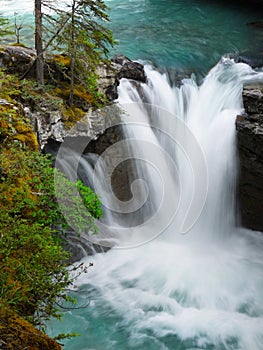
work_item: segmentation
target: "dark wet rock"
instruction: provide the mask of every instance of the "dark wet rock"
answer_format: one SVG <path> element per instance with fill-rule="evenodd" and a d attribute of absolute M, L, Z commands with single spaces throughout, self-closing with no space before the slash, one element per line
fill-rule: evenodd
<path fill-rule="evenodd" d="M 123 55 L 116 55 L 112 58 L 112 62 L 117 64 L 121 66 L 125 65 L 124 64 L 132 62 L 132 60 L 131 60 L 127 57 Z"/>
<path fill-rule="evenodd" d="M 248 114 L 248 118 L 250 116 L 252 119 L 254 114 L 263 114 L 263 86 L 252 86 L 244 88 L 243 93 L 243 101 L 245 110 Z"/>
<path fill-rule="evenodd" d="M 146 83 L 146 76 L 143 65 L 137 62 L 134 62 L 125 56 L 119 55 L 113 58 L 110 66 L 102 65 L 99 67 L 97 73 L 99 77 L 99 88 L 102 93 L 104 93 L 109 100 L 112 101 L 116 100 L 118 97 L 118 87 L 121 79 L 124 78 L 133 80 L 142 83 Z"/>
<path fill-rule="evenodd" d="M 79 236 L 74 232 L 70 232 L 67 237 L 67 242 L 66 242 L 64 247 L 66 251 L 70 253 L 70 257 L 68 261 L 69 264 L 72 264 L 76 262 L 81 260 L 83 257 L 87 256 L 91 256 L 97 253 L 103 253 L 109 250 L 111 248 L 96 244 L 95 244 L 88 240 L 87 238 Z"/>
<path fill-rule="evenodd" d="M 236 55 L 235 60 L 238 63 L 245 63 L 249 65 L 253 68 L 258 68 L 263 66 L 263 52 L 261 53 L 257 53 L 246 52 L 242 53 L 238 54 L 240 55 Z"/>
<path fill-rule="evenodd" d="M 143 65 L 137 62 L 125 62 L 120 71 L 118 72 L 117 77 L 119 80 L 123 78 L 136 80 L 137 81 L 144 83 L 146 82 L 146 74 L 145 74 Z"/>
<path fill-rule="evenodd" d="M 263 207 L 262 203 L 263 193 L 263 86 L 249 86 L 244 88 L 243 95 L 244 106 L 246 113 L 245 115 L 237 116 L 236 122 L 237 134 L 237 143 L 240 167 L 238 183 L 238 194 L 242 225 L 251 229 L 256 230 L 263 231 Z"/>
<path fill-rule="evenodd" d="M 263 29 L 263 21 L 259 21 L 257 22 L 251 22 L 247 24 L 248 26 L 259 29 Z"/>

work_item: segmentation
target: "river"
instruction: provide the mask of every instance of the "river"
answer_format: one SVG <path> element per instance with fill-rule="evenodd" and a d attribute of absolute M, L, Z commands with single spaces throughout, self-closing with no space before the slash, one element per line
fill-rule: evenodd
<path fill-rule="evenodd" d="M 105 224 L 114 231 L 115 247 L 107 252 L 82 259 L 87 265 L 92 261 L 93 267 L 77 279 L 75 287 L 78 309 L 68 310 L 61 321 L 51 321 L 48 325 L 49 334 L 76 332 L 81 336 L 64 341 L 66 350 L 231 350 L 263 350 L 263 238 L 261 234 L 238 227 L 235 197 L 235 189 L 237 162 L 235 148 L 235 116 L 242 111 L 242 87 L 245 82 L 263 79 L 262 72 L 254 72 L 247 64 L 234 62 L 226 53 L 255 55 L 259 52 L 262 33 L 247 24 L 260 20 L 260 13 L 244 7 L 213 1 L 112 0 L 107 2 L 111 8 L 111 27 L 119 44 L 114 51 L 144 62 L 148 81 L 139 88 L 124 78 L 119 87 L 119 104 L 126 113 L 123 117 L 127 124 L 124 128 L 130 156 L 139 160 L 134 165 L 139 176 L 148 190 L 149 206 L 143 204 L 142 210 L 136 210 L 144 187 L 139 187 L 139 200 L 131 203 L 124 211 L 138 217 L 140 225 L 131 220 L 123 227 L 117 216 L 109 215 Z M 174 72 L 188 75 L 179 88 L 173 85 Z M 97 188 L 103 188 L 104 168 L 97 167 Z M 25 16 L 29 16 L 30 2 L 23 2 Z M 105 205 L 116 208 L 113 198 L 107 197 Z M 9 6 L 15 6 L 15 1 L 1 1 Z"/>

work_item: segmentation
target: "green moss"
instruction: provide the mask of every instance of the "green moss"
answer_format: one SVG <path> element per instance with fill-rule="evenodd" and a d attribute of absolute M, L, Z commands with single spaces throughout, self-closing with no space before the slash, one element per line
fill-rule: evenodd
<path fill-rule="evenodd" d="M 1 342 L 5 349 L 10 350 L 16 350 L 21 348 L 21 344 L 25 348 L 32 350 L 62 350 L 61 346 L 54 340 L 50 338 L 35 328 L 29 323 L 24 319 L 10 309 L 1 306 L 0 311 L 0 326 Z"/>
<path fill-rule="evenodd" d="M 0 135 L 2 142 L 8 143 L 16 140 L 20 142 L 22 146 L 28 147 L 32 150 L 38 150 L 38 145 L 37 138 L 33 130 L 29 120 L 25 117 L 23 112 L 20 106 L 16 106 L 17 102 L 13 102 L 16 104 L 10 104 L 8 103 L 0 105 Z"/>
<path fill-rule="evenodd" d="M 69 108 L 66 102 L 69 96 L 69 84 L 61 85 L 59 89 L 55 86 L 46 86 L 43 93 L 43 87 L 32 80 L 21 80 L 15 75 L 8 74 L 0 69 L 1 86 L 0 91 L 0 98 L 7 101 L 1 101 L 0 110 L 0 234 L 0 337 L 7 349 L 18 349 L 22 344 L 30 350 L 60 349 L 59 345 L 46 337 L 25 321 L 25 319 L 35 325 L 43 325 L 44 320 L 54 317 L 61 317 L 55 303 L 59 297 L 68 300 L 64 290 L 73 282 L 67 267 L 68 254 L 63 250 L 61 234 L 69 228 L 62 211 L 77 232 L 96 233 L 96 229 L 93 217 L 100 218 L 102 214 L 99 198 L 89 189 L 79 182 L 75 184 L 66 179 L 64 175 L 52 168 L 52 160 L 38 152 L 38 142 L 29 120 L 25 115 L 22 106 L 28 106 L 33 111 L 39 111 L 44 115 L 49 115 L 49 111 L 55 110 L 64 115 L 64 120 L 68 128 L 72 126 L 85 115 L 85 111 L 82 107 L 82 103 L 89 106 L 94 103 L 93 95 L 89 93 L 82 87 L 76 87 L 74 91 L 76 99 L 79 104 Z M 66 66 L 68 62 L 66 57 L 58 54 L 57 59 L 61 64 Z M 62 187 L 54 189 L 54 176 L 58 179 L 56 186 Z M 52 228 L 59 227 L 59 233 Z M 9 313 L 10 307 L 15 313 Z M 60 201 L 60 208 L 57 202 Z"/>
<path fill-rule="evenodd" d="M 52 59 L 58 64 L 63 67 L 69 68 L 70 64 L 70 57 L 68 55 L 64 54 L 56 54 L 52 56 Z"/>
<path fill-rule="evenodd" d="M 16 43 L 8 44 L 8 46 L 16 46 L 26 48 L 28 47 L 22 43 L 20 43 L 14 42 Z"/>
<path fill-rule="evenodd" d="M 63 112 L 63 117 L 64 125 L 65 129 L 69 129 L 75 126 L 77 121 L 79 121 L 85 116 L 85 112 L 79 108 L 78 108 L 74 106 L 72 107 L 68 107 L 63 109 L 62 114 Z"/>
<path fill-rule="evenodd" d="M 90 104 L 91 105 L 93 105 L 94 101 L 94 99 L 92 95 L 88 92 L 81 86 L 76 86 L 73 91 L 74 93 L 74 97 Z M 69 99 L 70 92 L 70 88 L 69 84 L 65 83 L 62 85 L 61 83 L 61 87 L 55 89 L 55 93 L 66 101 Z"/>

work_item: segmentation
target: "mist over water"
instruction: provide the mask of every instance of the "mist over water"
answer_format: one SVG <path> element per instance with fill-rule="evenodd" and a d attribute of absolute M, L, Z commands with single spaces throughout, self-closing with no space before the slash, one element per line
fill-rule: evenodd
<path fill-rule="evenodd" d="M 242 111 L 241 91 L 243 83 L 255 79 L 262 80 L 262 73 L 256 75 L 249 66 L 224 58 L 208 74 L 200 86 L 194 79 L 184 79 L 180 88 L 171 85 L 172 71 L 197 72 L 204 76 L 225 52 L 260 52 L 262 44 L 262 34 L 246 24 L 261 20 L 261 13 L 216 1 L 107 0 L 107 4 L 111 7 L 111 27 L 120 44 L 111 52 L 125 54 L 131 58 L 149 61 L 168 70 L 170 75 L 162 74 L 150 65 L 146 65 L 147 83 L 138 88 L 128 80 L 122 80 L 119 89 L 119 103 L 126 112 L 123 116 L 124 120 L 140 118 L 141 125 L 127 125 L 124 130 L 129 143 L 129 154 L 144 159 L 135 163 L 136 172 L 143 183 L 137 184 L 139 189 L 145 188 L 148 201 L 135 213 L 112 213 L 109 209 L 103 223 L 109 227 L 110 237 L 107 241 L 116 247 L 106 252 L 82 260 L 88 264 L 91 260 L 95 265 L 76 281 L 77 306 L 84 307 L 66 312 L 62 322 L 50 321 L 47 332 L 51 335 L 74 332 L 81 333 L 80 337 L 63 341 L 65 350 L 127 350 L 131 349 L 150 350 L 263 350 L 263 234 L 238 228 L 235 188 L 237 165 L 235 142 L 235 116 Z M 19 11 L 25 28 L 21 34 L 26 42 L 33 46 L 32 22 L 33 0 L 22 1 L 0 0 L 1 12 L 13 18 L 13 11 Z M 127 206 L 102 193 L 105 185 L 98 183 L 107 206 L 127 210 L 142 201 L 142 192 L 134 191 L 134 201 Z M 93 171 L 91 164 L 97 161 L 97 157 L 91 156 L 92 160 L 82 158 L 82 167 L 90 179 Z M 97 169 L 101 183 L 106 170 L 103 161 Z M 98 235 L 94 240 L 105 244 L 105 236 Z M 187 232 L 182 234 L 183 223 L 189 224 Z M 184 122 L 186 127 L 180 135 L 177 131 L 182 128 Z M 70 163 L 64 163 L 65 168 L 70 172 Z M 194 143 L 198 144 L 196 148 L 188 147 Z M 203 167 L 202 154 L 206 162 Z M 195 163 L 196 155 L 200 161 Z"/>
<path fill-rule="evenodd" d="M 76 283 L 78 305 L 88 304 L 87 308 L 67 312 L 62 323 L 54 322 L 48 326 L 50 334 L 75 331 L 81 333 L 81 337 L 67 341 L 64 349 L 82 350 L 93 349 L 154 349 L 176 349 L 259 350 L 263 348 L 263 259 L 262 255 L 263 241 L 262 234 L 237 227 L 236 218 L 235 187 L 236 175 L 235 116 L 242 111 L 242 87 L 244 81 L 262 80 L 262 73 L 256 73 L 247 65 L 234 63 L 230 58 L 224 58 L 210 71 L 200 87 L 193 79 L 184 79 L 180 88 L 170 86 L 167 76 L 156 71 L 150 66 L 146 66 L 147 82 L 138 89 L 132 82 L 122 79 L 119 89 L 119 103 L 126 112 L 123 117 L 128 122 L 132 114 L 144 125 L 127 124 L 125 131 L 126 138 L 130 143 L 130 154 L 141 154 L 136 164 L 137 172 L 148 186 L 152 217 L 159 215 L 154 210 L 161 205 L 165 213 L 176 202 L 176 214 L 159 235 L 155 236 L 157 221 L 149 231 L 149 220 L 146 225 L 118 231 L 117 217 L 109 216 L 107 225 L 114 228 L 116 247 L 105 253 L 82 259 L 88 264 L 91 260 L 94 264 L 87 275 L 80 276 Z M 206 161 L 205 168 L 193 171 L 193 158 L 187 156 L 187 144 L 197 140 Z M 199 189 L 194 186 L 203 188 L 191 210 L 198 218 L 186 233 L 182 235 L 182 224 L 194 193 Z M 185 122 L 185 143 L 178 142 L 176 130 L 179 121 Z M 145 146 L 145 142 L 152 146 L 155 162 L 148 162 L 147 148 L 141 153 L 136 153 L 138 148 Z M 167 181 L 170 189 L 169 195 L 161 197 L 159 191 L 164 189 Z M 147 206 L 143 210 L 134 212 L 134 216 L 139 215 L 141 222 Z M 157 145 L 170 157 L 165 157 L 155 149 Z M 172 131 L 168 138 L 167 130 Z M 207 189 L 204 197 L 200 195 Z M 203 178 L 207 172 L 207 181 Z M 105 177 L 104 172 L 99 178 Z"/>

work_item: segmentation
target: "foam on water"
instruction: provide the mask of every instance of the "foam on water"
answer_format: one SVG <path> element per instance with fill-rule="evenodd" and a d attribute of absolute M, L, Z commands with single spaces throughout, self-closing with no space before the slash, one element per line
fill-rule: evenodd
<path fill-rule="evenodd" d="M 166 76 L 159 73 L 150 67 L 146 67 L 148 82 L 137 89 L 132 82 L 121 80 L 119 103 L 129 116 L 131 103 L 136 103 L 136 115 L 143 115 L 144 125 L 142 129 L 127 125 L 125 132 L 127 139 L 134 139 L 130 147 L 135 153 L 142 140 L 160 146 L 169 154 L 168 160 L 177 163 L 178 177 L 174 177 L 174 182 L 180 181 L 171 190 L 169 200 L 164 197 L 164 204 L 169 206 L 178 195 L 179 186 L 181 198 L 178 212 L 162 234 L 153 240 L 135 248 L 112 249 L 106 253 L 82 260 L 88 263 L 91 259 L 95 265 L 88 274 L 80 276 L 77 281 L 79 305 L 85 304 L 87 297 L 90 301 L 88 308 L 68 312 L 65 317 L 66 331 L 77 331 L 83 335 L 66 343 L 65 349 L 85 350 L 90 349 L 176 349 L 259 350 L 263 349 L 263 238 L 261 234 L 237 227 L 235 199 L 236 166 L 235 137 L 235 116 L 242 111 L 242 86 L 244 81 L 262 80 L 262 73 L 256 73 L 247 65 L 235 63 L 227 58 L 223 58 L 210 72 L 199 88 L 193 79 L 185 79 L 181 88 L 171 87 Z M 198 177 L 199 173 L 189 175 L 189 160 L 166 135 L 153 129 L 150 121 L 154 118 L 158 120 L 159 131 L 167 127 L 177 137 L 175 130 L 179 118 L 184 121 L 198 142 L 206 159 L 208 179 L 207 199 L 199 218 L 186 234 L 182 235 L 180 229 L 194 187 L 193 177 Z M 164 188 L 157 183 L 160 179 L 152 174 L 150 166 L 146 171 L 144 162 L 137 162 L 137 172 L 149 186 L 150 193 Z M 161 162 L 161 181 L 173 179 L 173 169 Z M 116 237 L 122 247 L 126 241 L 137 243 L 136 227 L 132 227 L 133 237 L 119 236 L 116 230 Z M 62 325 L 52 323 L 57 332 L 65 331 Z M 160 201 L 158 194 L 151 193 L 151 201 Z M 163 110 L 173 113 L 174 120 L 167 118 Z M 151 104 L 152 108 L 147 108 L 143 102 Z M 149 127 L 145 131 L 145 123 L 148 119 Z M 143 217 L 143 210 L 136 214 Z M 163 155 L 155 152 L 156 158 Z M 196 185 L 202 184 L 198 178 Z"/>

